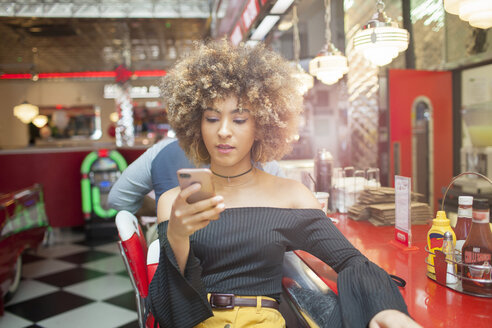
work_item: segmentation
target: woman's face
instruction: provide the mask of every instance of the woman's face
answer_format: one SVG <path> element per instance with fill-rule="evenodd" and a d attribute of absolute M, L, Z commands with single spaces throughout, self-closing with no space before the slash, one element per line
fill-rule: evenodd
<path fill-rule="evenodd" d="M 207 108 L 202 115 L 201 127 L 201 131 L 204 143 L 210 155 L 211 161 L 211 165 L 217 169 L 221 167 L 225 168 L 238 165 L 242 169 L 248 169 L 251 165 L 251 149 L 255 139 L 255 121 L 253 116 L 248 109 L 244 108 L 241 112 L 238 108 L 238 101 L 236 97 L 232 96 L 215 102 L 212 108 Z"/>

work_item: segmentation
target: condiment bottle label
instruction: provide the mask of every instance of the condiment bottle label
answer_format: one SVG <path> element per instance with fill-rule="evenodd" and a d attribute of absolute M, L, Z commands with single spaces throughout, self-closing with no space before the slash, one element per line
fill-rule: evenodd
<path fill-rule="evenodd" d="M 480 253 L 480 248 L 474 248 L 473 252 L 471 251 L 465 251 L 465 263 L 476 263 L 488 261 L 490 262 L 492 255 L 488 253 Z"/>
<path fill-rule="evenodd" d="M 437 248 L 438 249 L 440 250 L 442 248 L 443 242 L 443 234 L 434 232 L 429 234 L 430 247 L 430 251 L 431 251 Z"/>
<path fill-rule="evenodd" d="M 471 218 L 472 216 L 472 207 L 470 206 L 463 207 L 461 206 L 459 207 L 458 208 L 458 217 Z"/>
<path fill-rule="evenodd" d="M 465 257 L 465 261 L 468 265 L 467 267 L 468 269 L 466 275 L 468 278 L 479 279 L 491 279 L 492 270 L 492 266 L 490 265 L 491 261 L 491 254 L 483 253 L 477 253 L 469 251 L 465 251 L 464 255 Z M 484 285 L 478 282 L 472 282 L 480 287 Z"/>
<path fill-rule="evenodd" d="M 474 211 L 473 214 L 473 222 L 480 223 L 489 223 L 489 212 L 487 211 Z"/>

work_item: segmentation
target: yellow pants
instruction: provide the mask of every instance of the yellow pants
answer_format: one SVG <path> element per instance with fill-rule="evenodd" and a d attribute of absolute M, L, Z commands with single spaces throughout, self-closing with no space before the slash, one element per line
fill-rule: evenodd
<path fill-rule="evenodd" d="M 224 310 L 217 309 L 213 310 L 214 316 L 195 326 L 195 328 L 230 328 L 253 327 L 276 328 L 285 328 L 285 320 L 277 309 L 262 307 L 261 304 L 261 299 L 275 300 L 271 298 L 263 296 L 257 296 L 257 307 L 241 307 L 237 306 L 233 309 L 222 309 Z M 251 298 L 253 297 L 248 297 L 238 296 L 242 298 Z"/>

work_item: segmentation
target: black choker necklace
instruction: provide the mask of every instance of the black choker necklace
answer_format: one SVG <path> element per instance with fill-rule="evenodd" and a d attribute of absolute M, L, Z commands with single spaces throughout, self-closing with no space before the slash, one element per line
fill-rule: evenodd
<path fill-rule="evenodd" d="M 230 181 L 230 179 L 239 177 L 244 175 L 252 171 L 253 167 L 252 165 L 251 168 L 244 172 L 240 174 L 232 176 L 229 176 L 221 175 L 217 173 L 212 170 L 211 171 L 213 174 L 219 177 L 223 178 L 227 178 L 229 183 Z"/>

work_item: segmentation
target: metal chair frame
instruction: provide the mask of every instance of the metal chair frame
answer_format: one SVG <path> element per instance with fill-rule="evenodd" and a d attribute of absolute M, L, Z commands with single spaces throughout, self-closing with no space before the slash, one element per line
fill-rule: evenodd
<path fill-rule="evenodd" d="M 118 241 L 117 243 L 126 269 L 129 275 L 130 280 L 133 288 L 135 292 L 135 296 L 137 309 L 138 322 L 140 328 L 145 328 L 145 300 L 141 295 L 139 291 L 129 263 L 129 260 L 125 252 L 125 249 L 121 241 Z"/>

